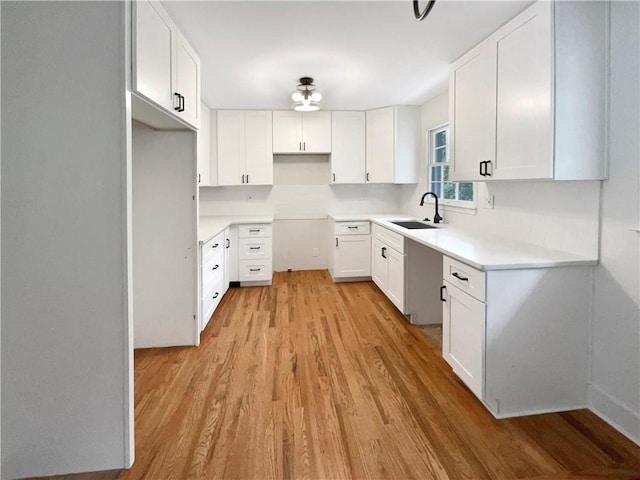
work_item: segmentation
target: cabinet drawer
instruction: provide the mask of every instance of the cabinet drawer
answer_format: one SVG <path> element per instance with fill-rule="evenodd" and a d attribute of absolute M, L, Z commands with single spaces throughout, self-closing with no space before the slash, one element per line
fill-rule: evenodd
<path fill-rule="evenodd" d="M 271 258 L 272 254 L 272 242 L 271 238 L 240 238 L 238 243 L 239 247 L 238 251 L 240 260 L 250 260 Z"/>
<path fill-rule="evenodd" d="M 366 221 L 364 222 L 335 222 L 335 234 L 338 235 L 363 234 L 370 234 L 370 222 Z"/>
<path fill-rule="evenodd" d="M 202 245 L 202 264 L 206 264 L 210 261 L 212 257 L 218 253 L 223 251 L 225 246 L 224 236 L 224 232 L 220 233 Z"/>
<path fill-rule="evenodd" d="M 404 236 L 400 234 L 375 224 L 373 226 L 373 235 L 377 238 L 383 242 L 389 247 L 393 248 L 401 254 L 405 254 L 404 243 Z"/>
<path fill-rule="evenodd" d="M 461 262 L 445 256 L 443 258 L 443 276 L 444 280 L 454 285 L 475 298 L 483 302 L 485 301 L 485 273 Z"/>
<path fill-rule="evenodd" d="M 202 329 L 206 326 L 215 309 L 221 300 L 223 293 L 223 276 L 221 271 L 220 274 L 213 276 L 209 284 L 203 285 L 203 295 L 201 300 L 202 304 Z"/>
<path fill-rule="evenodd" d="M 224 271 L 224 252 L 221 251 L 211 257 L 202 267 L 202 281 L 203 285 L 207 283 L 213 276 L 220 272 Z"/>
<path fill-rule="evenodd" d="M 272 266 L 271 259 L 267 259 L 263 260 L 239 260 L 239 277 L 240 281 L 270 281 L 272 276 Z"/>
<path fill-rule="evenodd" d="M 272 237 L 271 228 L 273 227 L 269 224 L 255 224 L 253 225 L 240 225 L 238 229 L 239 231 L 239 238 L 265 237 Z"/>

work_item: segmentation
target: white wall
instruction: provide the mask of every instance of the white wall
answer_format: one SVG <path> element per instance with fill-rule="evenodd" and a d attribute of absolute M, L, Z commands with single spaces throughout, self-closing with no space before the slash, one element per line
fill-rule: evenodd
<path fill-rule="evenodd" d="M 476 184 L 477 211 L 444 208 L 440 213 L 447 223 L 457 227 L 479 232 L 489 232 L 502 237 L 594 257 L 598 254 L 598 241 L 599 182 L 497 182 Z M 429 189 L 426 180 L 426 133 L 435 127 L 448 122 L 448 92 L 425 103 L 422 108 L 423 146 L 424 158 L 421 164 L 421 182 L 416 186 L 405 186 L 403 209 L 406 213 L 419 218 L 434 218 L 432 205 L 419 206 L 420 196 Z M 495 196 L 495 207 L 492 211 L 482 207 L 486 189 Z"/>
<path fill-rule="evenodd" d="M 129 392 L 125 387 L 128 377 L 126 223 L 126 126 L 124 48 L 124 2 L 1 2 L 2 13 L 2 261 L 2 476 L 10 478 L 125 467 L 127 458 Z"/>
<path fill-rule="evenodd" d="M 293 156 L 276 159 L 274 171 L 275 186 L 253 186 L 200 188 L 200 215 L 229 215 L 270 214 L 275 216 L 273 238 L 274 270 L 279 271 L 291 268 L 295 270 L 328 269 L 328 254 L 327 249 L 329 235 L 327 217 L 328 212 L 339 213 L 395 213 L 400 211 L 403 187 L 395 185 L 328 185 L 329 177 L 328 161 L 326 157 L 309 155 Z M 319 257 L 313 257 L 313 248 L 319 248 Z M 298 228 L 304 233 L 296 234 Z"/>
<path fill-rule="evenodd" d="M 640 100 L 639 95 L 640 75 L 640 5 L 636 2 L 612 2 L 612 36 L 610 86 L 610 178 L 602 184 L 602 199 L 601 261 L 595 272 L 595 290 L 593 332 L 592 375 L 590 394 L 591 408 L 640 444 L 640 275 L 639 234 L 628 229 L 640 225 L 639 163 L 640 159 Z"/>

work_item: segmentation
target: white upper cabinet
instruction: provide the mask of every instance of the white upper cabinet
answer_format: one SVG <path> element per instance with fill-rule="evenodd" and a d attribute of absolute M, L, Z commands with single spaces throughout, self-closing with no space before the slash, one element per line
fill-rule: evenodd
<path fill-rule="evenodd" d="M 366 112 L 366 181 L 370 183 L 418 183 L 418 168 L 420 156 L 420 107 L 403 105 L 388 107 L 372 110 Z"/>
<path fill-rule="evenodd" d="M 273 185 L 272 123 L 272 111 L 217 111 L 217 141 L 218 185 Z"/>
<path fill-rule="evenodd" d="M 479 169 L 482 162 L 495 161 L 495 121 L 491 121 L 495 116 L 495 58 L 490 49 L 488 43 L 484 42 L 473 49 L 450 66 L 450 88 L 450 137 L 449 150 L 451 159 L 455 158 L 450 167 L 451 179 L 484 180 Z"/>
<path fill-rule="evenodd" d="M 176 44 L 176 87 L 175 91 L 180 95 L 182 104 L 179 110 L 179 116 L 189 123 L 195 126 L 199 126 L 200 122 L 200 63 L 199 58 L 195 52 L 182 35 L 178 32 Z"/>
<path fill-rule="evenodd" d="M 555 179 L 560 180 L 592 180 L 605 178 L 606 87 L 609 4 L 605 2 L 538 2 L 530 7 L 452 65 L 450 70 L 451 178 L 458 181 L 485 180 Z"/>
<path fill-rule="evenodd" d="M 331 112 L 326 111 L 318 112 L 273 111 L 273 153 L 287 154 L 298 153 L 331 153 Z"/>
<path fill-rule="evenodd" d="M 365 183 L 365 112 L 342 112 L 332 112 L 331 143 L 332 147 L 331 158 L 332 184 L 360 184 Z"/>
<path fill-rule="evenodd" d="M 194 127 L 199 128 L 200 102 L 200 59 L 187 42 L 160 3 L 154 0 L 139 0 L 132 3 L 133 13 L 133 41 L 132 90 Z"/>

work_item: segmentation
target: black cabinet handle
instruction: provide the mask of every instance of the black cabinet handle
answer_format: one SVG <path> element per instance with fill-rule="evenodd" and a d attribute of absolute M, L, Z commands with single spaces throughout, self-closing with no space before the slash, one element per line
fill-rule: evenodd
<path fill-rule="evenodd" d="M 440 299 L 442 302 L 446 302 L 446 299 L 444 297 L 444 292 L 446 289 L 446 285 L 445 287 L 444 285 L 440 287 Z"/>
<path fill-rule="evenodd" d="M 180 95 L 180 107 L 178 111 L 179 112 L 183 112 L 185 109 L 185 97 L 182 95 Z"/>
<path fill-rule="evenodd" d="M 217 243 L 213 245 L 212 248 L 214 249 L 218 247 L 220 245 Z"/>
<path fill-rule="evenodd" d="M 249 184 L 249 176 L 250 175 L 246 174 L 246 183 Z"/>
<path fill-rule="evenodd" d="M 174 107 L 174 110 L 179 111 L 180 111 L 181 100 L 181 96 L 178 92 L 174 92 L 174 106 L 175 105 L 175 100 L 176 96 L 178 100 L 177 105 L 178 105 L 177 107 L 175 106 Z"/>
<path fill-rule="evenodd" d="M 250 250 L 260 250 L 261 247 L 257 246 L 259 247 L 250 247 Z"/>
<path fill-rule="evenodd" d="M 386 247 L 382 247 L 381 252 L 381 256 L 386 259 L 387 258 L 385 254 L 385 253 L 387 249 Z"/>
<path fill-rule="evenodd" d="M 485 176 L 486 175 L 483 170 L 483 165 L 486 163 L 483 161 L 479 163 L 479 173 L 481 176 Z"/>
<path fill-rule="evenodd" d="M 339 240 L 336 236 L 336 247 L 340 246 L 339 245 Z"/>
<path fill-rule="evenodd" d="M 219 292 L 217 292 L 213 295 L 212 299 L 216 299 L 219 295 Z"/>
<path fill-rule="evenodd" d="M 332 174 L 333 180 L 334 183 L 336 180 L 335 173 Z"/>
<path fill-rule="evenodd" d="M 259 233 L 260 231 L 260 229 L 249 229 L 249 232 L 252 233 Z"/>
<path fill-rule="evenodd" d="M 224 239 L 226 240 L 226 247 L 227 249 L 230 248 L 230 239 L 226 238 L 228 239 Z"/>
<path fill-rule="evenodd" d="M 252 272 L 256 272 L 262 270 L 259 268 L 250 268 L 249 270 Z"/>
<path fill-rule="evenodd" d="M 198 173 L 198 183 L 201 183 L 201 175 L 202 174 Z"/>
<path fill-rule="evenodd" d="M 368 183 L 369 179 L 369 174 L 367 171 L 366 176 L 366 180 Z"/>
<path fill-rule="evenodd" d="M 484 162 L 485 164 L 485 168 L 484 170 L 485 176 L 492 176 L 492 175 L 488 170 L 488 166 L 493 162 L 490 160 Z"/>
<path fill-rule="evenodd" d="M 242 181 L 243 185 L 245 182 L 244 178 L 245 176 L 243 173 L 242 177 Z"/>
<path fill-rule="evenodd" d="M 303 148 L 301 149 L 304 151 L 306 151 L 306 142 L 303 142 L 302 145 Z"/>
<path fill-rule="evenodd" d="M 218 267 L 219 269 L 219 264 L 216 264 L 213 268 L 212 266 L 212 270 L 213 270 L 215 271 Z"/>
<path fill-rule="evenodd" d="M 451 275 L 458 279 L 462 281 L 467 281 L 470 280 L 466 277 L 461 276 L 461 275 L 456 272 L 455 272 Z"/>
<path fill-rule="evenodd" d="M 302 151 L 302 142 L 299 142 L 299 151 Z"/>

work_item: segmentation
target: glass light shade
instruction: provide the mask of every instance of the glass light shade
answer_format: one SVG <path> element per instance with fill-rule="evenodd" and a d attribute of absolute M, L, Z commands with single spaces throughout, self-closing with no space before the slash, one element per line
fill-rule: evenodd
<path fill-rule="evenodd" d="M 299 91 L 295 91 L 297 92 L 292 93 L 291 98 L 294 102 L 298 102 L 302 101 L 303 97 L 302 93 Z"/>
<path fill-rule="evenodd" d="M 316 102 L 320 102 L 322 99 L 322 94 L 319 92 L 315 92 L 310 96 L 311 101 Z"/>
<path fill-rule="evenodd" d="M 322 108 L 322 104 L 315 102 L 310 102 L 306 105 L 301 102 L 292 102 L 291 106 L 295 111 L 299 111 L 308 112 L 320 110 Z"/>

